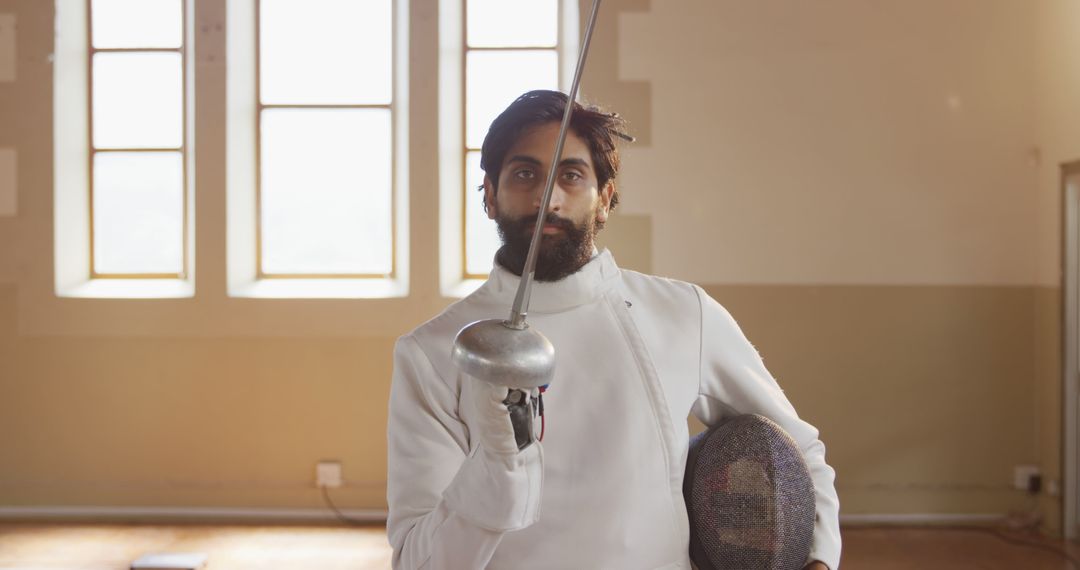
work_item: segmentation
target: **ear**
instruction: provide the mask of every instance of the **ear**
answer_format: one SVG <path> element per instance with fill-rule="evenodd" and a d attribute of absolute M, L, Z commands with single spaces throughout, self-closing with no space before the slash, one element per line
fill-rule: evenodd
<path fill-rule="evenodd" d="M 489 219 L 494 219 L 496 212 L 496 192 L 490 178 L 485 175 L 483 184 L 484 188 L 484 199 L 486 207 L 486 214 Z"/>
<path fill-rule="evenodd" d="M 615 184 L 614 180 L 609 180 L 599 192 L 599 196 L 601 203 L 596 216 L 596 220 L 603 223 L 607 221 L 610 209 L 611 200 L 615 190 Z"/>

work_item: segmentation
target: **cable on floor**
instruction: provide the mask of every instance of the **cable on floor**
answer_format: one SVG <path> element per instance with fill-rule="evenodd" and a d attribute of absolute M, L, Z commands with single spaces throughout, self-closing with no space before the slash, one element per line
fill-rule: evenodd
<path fill-rule="evenodd" d="M 338 519 L 342 522 L 347 524 L 361 526 L 371 526 L 371 521 L 367 521 L 351 518 L 342 513 L 334 504 L 330 498 L 326 486 L 322 486 L 320 487 L 324 501 L 328 507 L 332 510 Z"/>

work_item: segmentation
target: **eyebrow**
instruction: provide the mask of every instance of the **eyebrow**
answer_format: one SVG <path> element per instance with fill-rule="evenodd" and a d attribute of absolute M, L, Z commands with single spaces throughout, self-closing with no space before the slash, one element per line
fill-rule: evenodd
<path fill-rule="evenodd" d="M 507 160 L 507 164 L 515 162 L 522 162 L 538 166 L 542 166 L 542 163 L 537 159 L 533 157 L 525 155 L 514 155 Z M 576 166 L 588 169 L 589 165 L 588 162 L 580 158 L 564 158 L 560 163 L 560 167 L 572 166 Z"/>

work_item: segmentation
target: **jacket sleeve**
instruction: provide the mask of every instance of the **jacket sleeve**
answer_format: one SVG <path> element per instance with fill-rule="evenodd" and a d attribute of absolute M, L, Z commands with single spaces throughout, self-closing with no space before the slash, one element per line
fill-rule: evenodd
<path fill-rule="evenodd" d="M 459 569 L 482 568 L 488 563 L 504 533 L 529 526 L 539 517 L 543 449 L 536 443 L 514 457 L 502 458 L 470 444 L 468 424 L 459 414 L 458 393 L 440 377 L 414 338 L 406 335 L 395 346 L 388 426 L 388 536 L 393 549 L 393 568 L 398 569 Z"/>
<path fill-rule="evenodd" d="M 816 519 L 813 543 L 809 561 L 819 560 L 834 570 L 838 570 L 841 548 L 839 525 L 839 503 L 834 484 L 835 472 L 825 461 L 825 448 L 815 427 L 801 419 L 775 380 L 765 367 L 761 358 L 728 312 L 699 287 L 695 287 L 701 307 L 701 346 L 699 394 L 692 411 L 704 424 L 712 426 L 733 415 L 756 413 L 773 420 L 792 436 L 802 450 L 816 491 Z"/>

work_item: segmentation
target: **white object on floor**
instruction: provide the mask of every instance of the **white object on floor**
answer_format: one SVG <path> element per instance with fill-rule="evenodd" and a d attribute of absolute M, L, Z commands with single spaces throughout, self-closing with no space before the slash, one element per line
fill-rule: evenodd
<path fill-rule="evenodd" d="M 206 564 L 208 555 L 200 553 L 154 553 L 141 556 L 131 564 L 131 570 L 142 570 L 146 569 L 163 570 L 197 570 L 203 568 Z"/>

